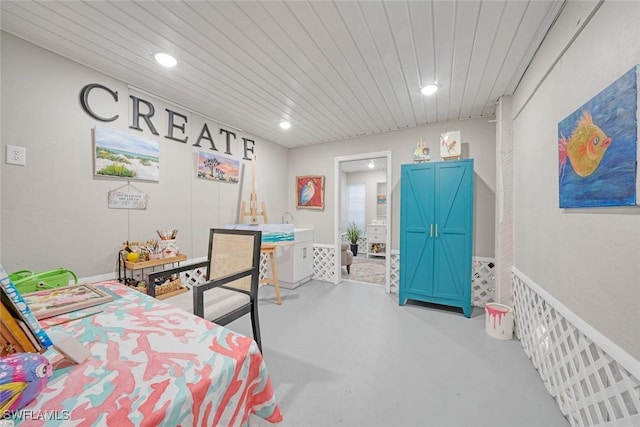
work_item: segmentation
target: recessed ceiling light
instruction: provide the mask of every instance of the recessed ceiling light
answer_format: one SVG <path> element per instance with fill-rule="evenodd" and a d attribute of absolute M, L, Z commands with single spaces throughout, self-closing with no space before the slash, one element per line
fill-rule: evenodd
<path fill-rule="evenodd" d="M 290 128 L 291 127 L 291 123 L 287 121 L 283 121 L 280 123 L 280 127 L 285 130 Z"/>
<path fill-rule="evenodd" d="M 368 164 L 368 166 L 371 170 L 372 169 L 376 166 L 375 165 L 373 161 L 372 159 Z"/>
<path fill-rule="evenodd" d="M 161 53 L 155 53 L 154 57 L 157 62 L 164 67 L 169 68 L 173 67 L 177 65 L 177 60 L 172 56 L 166 53 L 159 52 Z"/>
<path fill-rule="evenodd" d="M 439 85 L 436 81 L 432 83 L 426 84 L 426 85 L 422 87 L 421 92 L 425 95 L 431 95 L 435 93 L 439 89 Z"/>

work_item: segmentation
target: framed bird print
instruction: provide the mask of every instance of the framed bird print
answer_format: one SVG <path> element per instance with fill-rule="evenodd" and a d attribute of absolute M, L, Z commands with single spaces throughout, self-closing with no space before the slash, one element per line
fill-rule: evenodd
<path fill-rule="evenodd" d="M 297 208 L 302 209 L 324 209 L 324 179 L 326 178 L 322 175 L 317 176 L 296 176 L 296 186 Z"/>
<path fill-rule="evenodd" d="M 638 156 L 638 66 L 635 66 L 572 113 L 558 124 L 558 160 L 559 208 L 576 208 L 622 206 L 634 206 L 638 204 L 637 194 L 638 182 L 637 166 Z"/>

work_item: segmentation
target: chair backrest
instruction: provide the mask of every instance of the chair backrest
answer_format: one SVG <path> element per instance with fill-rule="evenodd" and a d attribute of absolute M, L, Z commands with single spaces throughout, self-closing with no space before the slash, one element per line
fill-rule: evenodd
<path fill-rule="evenodd" d="M 253 296 L 257 294 L 259 280 L 261 237 L 261 230 L 241 230 L 214 228 L 210 230 L 209 252 L 208 256 L 209 264 L 207 271 L 207 280 L 218 280 L 223 277 L 239 273 L 253 268 L 251 275 L 247 275 L 236 280 L 226 283 L 223 287 L 245 292 Z"/>

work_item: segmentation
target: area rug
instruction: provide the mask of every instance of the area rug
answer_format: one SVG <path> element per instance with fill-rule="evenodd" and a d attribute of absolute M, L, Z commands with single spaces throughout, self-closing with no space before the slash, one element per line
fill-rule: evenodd
<path fill-rule="evenodd" d="M 385 272 L 386 262 L 384 258 L 365 258 L 355 257 L 350 269 L 350 274 L 347 276 L 346 265 L 341 267 L 342 279 L 351 280 L 385 286 Z"/>

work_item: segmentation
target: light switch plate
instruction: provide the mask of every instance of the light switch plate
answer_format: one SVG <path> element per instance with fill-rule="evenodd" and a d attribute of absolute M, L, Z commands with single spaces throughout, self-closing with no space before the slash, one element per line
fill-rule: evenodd
<path fill-rule="evenodd" d="M 7 164 L 19 165 L 24 166 L 26 165 L 26 148 L 18 146 L 10 145 L 6 145 L 6 154 L 5 159 Z"/>

